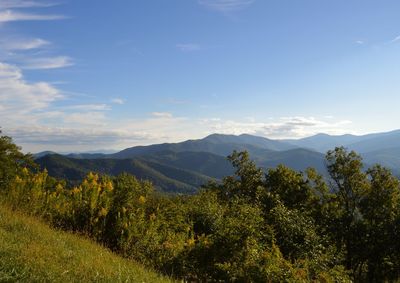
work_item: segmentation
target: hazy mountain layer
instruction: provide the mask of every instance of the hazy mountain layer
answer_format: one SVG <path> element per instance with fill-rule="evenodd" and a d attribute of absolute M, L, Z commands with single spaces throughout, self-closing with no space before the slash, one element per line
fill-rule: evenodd
<path fill-rule="evenodd" d="M 233 173 L 233 169 L 226 157 L 235 150 L 241 151 L 246 150 L 250 153 L 251 158 L 262 168 L 267 169 L 282 164 L 291 168 L 302 171 L 309 167 L 315 168 L 322 174 L 326 174 L 324 155 L 326 151 L 337 146 L 343 146 L 361 153 L 366 164 L 378 163 L 391 169 L 397 174 L 400 170 L 400 130 L 392 132 L 359 136 L 350 135 L 334 136 L 321 134 L 298 140 L 274 140 L 248 135 L 239 136 L 215 134 L 199 140 L 190 140 L 179 143 L 169 143 L 132 147 L 113 154 L 89 153 L 69 154 L 65 156 L 57 155 L 52 152 L 46 152 L 36 155 L 37 161 L 43 168 L 47 168 L 51 176 L 68 179 L 72 184 L 80 181 L 90 171 L 113 175 L 125 172 L 130 173 L 142 179 L 149 179 L 160 190 L 168 192 L 189 193 L 197 191 L 200 186 L 211 180 L 218 180 Z"/>

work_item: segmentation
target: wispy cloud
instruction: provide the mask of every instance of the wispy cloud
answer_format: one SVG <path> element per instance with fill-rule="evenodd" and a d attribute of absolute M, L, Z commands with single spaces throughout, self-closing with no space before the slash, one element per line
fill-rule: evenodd
<path fill-rule="evenodd" d="M 170 98 L 163 99 L 162 102 L 168 104 L 177 105 L 190 104 L 192 103 L 188 100 L 181 99 L 177 99 L 172 97 L 168 97 Z"/>
<path fill-rule="evenodd" d="M 73 105 L 65 108 L 70 109 L 76 110 L 93 111 L 106 111 L 111 110 L 111 107 L 109 105 L 105 104 L 83 104 L 79 105 Z"/>
<path fill-rule="evenodd" d="M 44 14 L 29 10 L 19 10 L 27 8 L 49 7 L 59 3 L 52 2 L 20 0 L 0 0 L 0 30 L 2 34 L 0 41 L 0 117 L 1 125 L 6 133 L 16 138 L 18 142 L 32 150 L 36 147 L 49 145 L 56 147 L 60 144 L 74 144 L 78 147 L 84 144 L 89 147 L 96 139 L 96 143 L 103 143 L 99 140 L 113 142 L 118 138 L 125 139 L 118 131 L 114 130 L 115 126 L 108 126 L 107 110 L 111 110 L 111 106 L 103 103 L 93 103 L 64 106 L 59 105 L 61 100 L 72 102 L 70 92 L 64 92 L 51 83 L 43 81 L 31 82 L 24 79 L 23 69 L 52 69 L 70 66 L 74 64 L 72 58 L 65 56 L 56 56 L 54 48 L 49 41 L 41 38 L 27 37 L 16 34 L 16 29 L 9 35 L 10 29 L 5 29 L 3 23 L 9 23 L 21 21 L 37 21 L 66 19 L 63 15 Z M 98 128 L 107 128 L 112 130 L 93 130 Z M 122 99 L 113 103 L 123 103 Z"/>
<path fill-rule="evenodd" d="M 360 45 L 364 45 L 366 43 L 362 40 L 356 40 L 355 43 Z"/>
<path fill-rule="evenodd" d="M 119 98 L 115 98 L 111 99 L 111 101 L 112 103 L 121 105 L 125 103 L 125 101 L 123 99 Z"/>
<path fill-rule="evenodd" d="M 6 50 L 11 50 L 9 51 L 18 50 L 28 50 L 35 49 L 50 45 L 50 42 L 47 41 L 39 38 L 30 38 L 26 39 L 20 38 L 6 38 L 8 39 L 4 39 L 0 40 L 0 47 Z"/>
<path fill-rule="evenodd" d="M 47 7 L 60 4 L 52 0 L 52 2 L 27 0 L 0 0 L 0 30 L 2 33 L 0 40 L 0 60 L 13 64 L 26 69 L 51 69 L 64 67 L 73 65 L 72 59 L 67 56 L 63 56 L 43 55 L 48 53 L 42 51 L 49 51 L 51 43 L 44 39 L 18 35 L 15 30 L 10 35 L 10 29 L 4 29 L 4 23 L 23 21 L 47 21 L 65 19 L 65 15 L 42 14 L 31 11 L 30 9 L 21 11 L 22 8 L 28 8 Z M 37 52 L 31 52 L 34 48 Z"/>
<path fill-rule="evenodd" d="M 210 9 L 215 10 L 221 12 L 229 12 L 242 9 L 245 8 L 255 2 L 255 0 L 198 0 L 198 3 Z"/>
<path fill-rule="evenodd" d="M 174 116 L 171 113 L 167 112 L 154 112 L 150 113 L 153 114 L 151 115 L 157 118 L 171 118 Z"/>
<path fill-rule="evenodd" d="M 63 118 L 63 125 L 66 127 L 77 128 L 81 128 L 87 126 L 104 126 L 107 124 L 107 120 L 105 115 L 103 112 L 99 111 L 91 111 L 85 112 L 87 111 L 83 112 L 78 112 L 65 114 Z"/>
<path fill-rule="evenodd" d="M 400 35 L 396 37 L 391 40 L 390 43 L 395 43 L 400 41 Z"/>
<path fill-rule="evenodd" d="M 4 11 L 0 11 L 0 23 L 19 21 L 36 21 L 51 20 L 55 20 L 66 19 L 66 17 L 62 15 L 57 15 L 39 14 L 20 12 L 15 11 L 11 10 L 6 10 Z"/>
<path fill-rule="evenodd" d="M 21 66 L 25 69 L 53 69 L 66 67 L 74 65 L 73 61 L 70 57 L 66 56 L 58 56 L 56 57 L 34 58 L 29 59 L 25 60 L 23 66 Z"/>
<path fill-rule="evenodd" d="M 19 8 L 41 7 L 49 7 L 54 6 L 60 4 L 53 1 L 51 2 L 53 3 L 41 1 L 41 2 L 36 1 L 18 0 L 2 0 L 0 3 L 0 9 Z"/>
<path fill-rule="evenodd" d="M 191 43 L 179 43 L 181 44 L 176 44 L 176 48 L 181 51 L 184 52 L 198 51 L 201 50 L 201 46 L 199 44 Z"/>

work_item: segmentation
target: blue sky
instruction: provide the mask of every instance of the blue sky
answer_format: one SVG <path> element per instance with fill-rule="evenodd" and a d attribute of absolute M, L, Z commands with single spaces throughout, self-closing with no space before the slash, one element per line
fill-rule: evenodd
<path fill-rule="evenodd" d="M 129 0 L 107 1 L 83 0 L 46 1 L 32 0 L 0 0 L 0 125 L 5 133 L 12 136 L 25 150 L 34 152 L 47 149 L 62 151 L 81 151 L 101 149 L 120 149 L 134 145 L 176 141 L 202 137 L 214 132 L 230 134 L 250 133 L 271 138 L 298 138 L 322 132 L 331 134 L 380 132 L 396 129 L 400 118 L 400 30 L 400 1 L 344 0 L 329 1 L 313 0 Z"/>

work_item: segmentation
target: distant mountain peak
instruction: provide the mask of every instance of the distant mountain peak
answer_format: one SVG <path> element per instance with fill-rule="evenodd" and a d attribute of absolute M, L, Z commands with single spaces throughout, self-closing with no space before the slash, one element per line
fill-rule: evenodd
<path fill-rule="evenodd" d="M 218 133 L 215 133 L 211 134 L 200 140 L 212 140 L 216 139 L 233 138 L 237 138 L 238 136 L 230 134 L 222 134 Z"/>

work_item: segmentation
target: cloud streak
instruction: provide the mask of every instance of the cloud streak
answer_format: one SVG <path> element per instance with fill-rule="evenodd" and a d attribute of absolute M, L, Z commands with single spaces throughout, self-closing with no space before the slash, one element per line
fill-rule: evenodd
<path fill-rule="evenodd" d="M 160 118 L 171 118 L 173 117 L 172 113 L 166 112 L 153 112 L 151 113 L 153 117 Z"/>
<path fill-rule="evenodd" d="M 53 15 L 39 14 L 20 12 L 15 11 L 11 10 L 6 10 L 4 11 L 0 11 L 0 23 L 12 22 L 19 21 L 40 21 L 53 20 L 57 20 L 66 19 L 66 17 L 62 15 Z"/>
<path fill-rule="evenodd" d="M 255 0 L 198 0 L 199 4 L 208 8 L 214 10 L 221 12 L 230 12 L 243 9 L 254 3 Z"/>
<path fill-rule="evenodd" d="M 400 35 L 396 37 L 391 40 L 390 43 L 395 43 L 400 41 Z"/>
<path fill-rule="evenodd" d="M 74 65 L 73 61 L 70 57 L 66 56 L 59 56 L 55 57 L 33 58 L 25 60 L 22 67 L 24 69 L 51 69 L 62 68 Z"/>
<path fill-rule="evenodd" d="M 6 50 L 14 51 L 17 50 L 28 50 L 42 48 L 42 47 L 50 45 L 50 42 L 47 41 L 39 38 L 24 39 L 18 38 L 6 38 L 8 39 L 0 40 L 0 47 Z"/>
<path fill-rule="evenodd" d="M 111 102 L 115 104 L 123 105 L 125 102 L 123 99 L 119 98 L 115 98 L 111 99 Z"/>
<path fill-rule="evenodd" d="M 41 7 L 49 7 L 58 5 L 58 3 L 42 2 L 33 1 L 21 0 L 2 0 L 0 3 L 0 9 L 18 8 L 22 8 Z"/>
<path fill-rule="evenodd" d="M 176 48 L 181 51 L 184 52 L 190 52 L 197 51 L 201 50 L 201 46 L 197 44 L 193 43 L 182 43 L 180 44 L 176 44 Z"/>
<path fill-rule="evenodd" d="M 75 110 L 94 111 L 106 111 L 111 110 L 111 107 L 109 105 L 105 104 L 84 104 L 80 105 L 75 105 L 67 107 L 65 108 Z"/>

